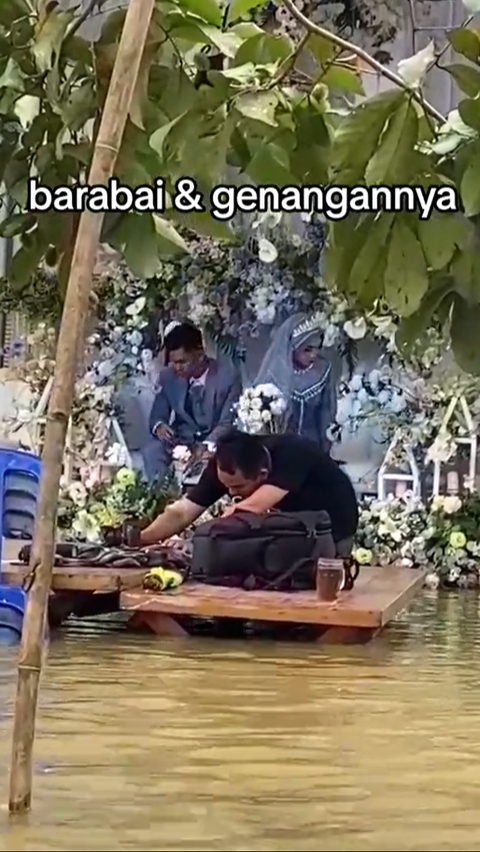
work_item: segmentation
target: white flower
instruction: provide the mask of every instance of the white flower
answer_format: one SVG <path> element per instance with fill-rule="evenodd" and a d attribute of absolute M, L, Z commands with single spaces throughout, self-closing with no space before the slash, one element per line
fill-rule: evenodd
<path fill-rule="evenodd" d="M 283 398 L 279 398 L 271 402 L 270 406 L 270 410 L 273 416 L 277 417 L 282 415 L 286 410 L 287 406 L 286 402 Z"/>
<path fill-rule="evenodd" d="M 265 410 L 261 412 L 261 417 L 263 422 L 267 423 L 271 421 L 272 419 L 272 412 L 267 409 L 265 409 Z"/>
<path fill-rule="evenodd" d="M 275 262 L 278 256 L 278 252 L 276 248 L 270 241 L 265 238 L 260 238 L 258 245 L 258 251 L 259 259 L 263 262 L 269 264 Z"/>
<path fill-rule="evenodd" d="M 360 390 L 363 386 L 363 379 L 362 375 L 356 374 L 358 375 L 353 376 L 349 384 L 350 390 L 354 392 Z"/>
<path fill-rule="evenodd" d="M 78 513 L 72 524 L 72 531 L 78 536 L 85 539 L 89 542 L 97 542 L 100 537 L 100 528 L 98 523 L 85 509 L 81 509 Z"/>
<path fill-rule="evenodd" d="M 390 401 L 390 394 L 388 390 L 384 389 L 384 390 L 380 391 L 377 396 L 377 402 L 381 405 L 387 405 Z"/>
<path fill-rule="evenodd" d="M 261 394 L 263 396 L 273 398 L 271 399 L 278 398 L 282 395 L 281 394 L 278 388 L 272 383 L 263 384 L 257 385 L 255 389 L 257 393 Z"/>
<path fill-rule="evenodd" d="M 252 224 L 252 229 L 256 230 L 257 229 L 262 226 L 270 229 L 276 227 L 280 224 L 283 214 L 280 212 L 274 212 L 269 210 L 259 214 Z"/>
<path fill-rule="evenodd" d="M 419 87 L 426 73 L 435 61 L 435 46 L 433 41 L 430 41 L 428 45 L 409 58 L 403 59 L 398 63 L 397 69 L 399 74 L 407 85 L 417 88 Z"/>
<path fill-rule="evenodd" d="M 462 501 L 459 497 L 455 495 L 445 496 L 443 502 L 443 511 L 448 515 L 453 514 L 460 510 L 462 506 Z"/>
<path fill-rule="evenodd" d="M 125 312 L 128 316 L 134 317 L 140 314 L 145 309 L 146 305 L 146 298 L 143 296 L 137 298 L 134 302 L 126 307 Z"/>
<path fill-rule="evenodd" d="M 363 339 L 367 332 L 367 325 L 366 321 L 362 316 L 353 320 L 348 320 L 344 323 L 343 328 L 348 337 L 355 340 Z"/>
<path fill-rule="evenodd" d="M 440 580 L 437 574 L 434 574 L 432 570 L 430 573 L 426 575 L 425 580 L 425 584 L 428 589 L 438 589 L 440 584 Z"/>
<path fill-rule="evenodd" d="M 85 506 L 87 499 L 87 490 L 84 484 L 80 482 L 74 482 L 69 485 L 68 489 L 68 493 L 71 500 L 78 506 Z"/>
<path fill-rule="evenodd" d="M 329 348 L 335 345 L 339 335 L 339 329 L 333 323 L 329 323 L 325 329 L 324 333 L 324 337 L 323 344 L 325 348 Z"/>
<path fill-rule="evenodd" d="M 252 400 L 251 405 L 252 411 L 258 411 L 262 409 L 262 401 L 261 399 L 257 397 Z"/>
<path fill-rule="evenodd" d="M 182 445 L 178 445 L 173 449 L 172 456 L 173 460 L 181 464 L 186 464 L 189 460 L 191 456 L 191 451 L 186 446 Z"/>
<path fill-rule="evenodd" d="M 109 463 L 115 466 L 125 466 L 127 462 L 128 456 L 128 452 L 125 447 L 120 444 L 121 443 L 115 442 L 111 447 L 107 449 L 106 454 L 106 458 Z"/>
<path fill-rule="evenodd" d="M 437 437 L 429 448 L 426 455 L 426 463 L 435 462 L 445 462 L 449 460 L 453 454 L 454 450 L 452 439 L 449 433 L 443 432 L 445 433 L 439 433 Z"/>

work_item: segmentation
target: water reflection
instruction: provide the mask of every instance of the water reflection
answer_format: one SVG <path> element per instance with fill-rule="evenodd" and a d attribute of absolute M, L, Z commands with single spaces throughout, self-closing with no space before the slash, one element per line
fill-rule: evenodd
<path fill-rule="evenodd" d="M 480 742 L 476 734 L 480 720 L 480 628 L 477 597 L 465 594 L 440 598 L 427 596 L 416 604 L 409 620 L 401 620 L 371 647 L 322 649 L 313 645 L 199 640 L 161 642 L 117 632 L 89 633 L 75 628 L 52 645 L 42 691 L 37 743 L 34 809 L 27 821 L 9 824 L 5 811 L 0 811 L 0 850 L 93 850 L 131 850 L 183 852 L 317 850 L 417 850 L 471 850 L 480 846 L 479 780 Z M 6 801 L 12 703 L 15 681 L 13 649 L 0 649 L 0 795 Z"/>

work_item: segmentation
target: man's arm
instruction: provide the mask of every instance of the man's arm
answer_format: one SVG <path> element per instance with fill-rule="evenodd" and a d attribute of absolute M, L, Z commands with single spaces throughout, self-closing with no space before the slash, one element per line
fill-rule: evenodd
<path fill-rule="evenodd" d="M 171 407 L 167 396 L 162 388 L 160 388 L 155 397 L 150 414 L 149 421 L 149 428 L 151 433 L 156 436 L 156 432 L 159 426 L 164 425 L 168 426 L 171 412 Z"/>
<path fill-rule="evenodd" d="M 169 506 L 145 529 L 140 533 L 140 546 L 147 546 L 156 544 L 182 532 L 192 524 L 206 509 L 198 505 L 185 497 L 183 497 Z"/>
<path fill-rule="evenodd" d="M 221 411 L 219 421 L 205 440 L 215 444 L 225 430 L 232 426 L 235 414 L 234 407 L 241 395 L 242 391 L 242 382 L 238 371 L 235 371 L 232 378 L 232 383 L 225 398 Z"/>

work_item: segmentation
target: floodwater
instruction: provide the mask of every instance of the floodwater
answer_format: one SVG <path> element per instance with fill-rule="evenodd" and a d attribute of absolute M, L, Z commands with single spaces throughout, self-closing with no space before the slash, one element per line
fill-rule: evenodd
<path fill-rule="evenodd" d="M 321 649 L 318 645 L 229 640 L 161 640 L 118 632 L 97 634 L 75 627 L 52 643 L 42 688 L 36 745 L 33 811 L 28 818 L 9 822 L 6 809 L 13 697 L 15 684 L 15 649 L 0 650 L 0 850 L 53 850 L 173 852 L 332 850 L 407 851 L 480 849 L 480 626 L 478 598 L 468 593 L 439 597 L 427 592 L 404 618 L 368 647 Z"/>

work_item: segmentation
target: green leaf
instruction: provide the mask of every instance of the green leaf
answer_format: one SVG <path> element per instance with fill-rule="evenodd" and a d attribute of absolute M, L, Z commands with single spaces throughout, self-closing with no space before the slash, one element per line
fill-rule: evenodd
<path fill-rule="evenodd" d="M 7 239 L 10 239 L 32 228 L 36 220 L 34 215 L 29 213 L 19 213 L 11 215 L 0 223 L 0 237 Z"/>
<path fill-rule="evenodd" d="M 313 55 L 317 63 L 321 66 L 329 64 L 338 51 L 338 49 L 329 39 L 315 33 L 311 33 L 308 42 L 308 49 Z"/>
<path fill-rule="evenodd" d="M 331 162 L 332 168 L 332 182 L 348 184 L 362 182 L 366 166 L 377 148 L 380 136 L 389 118 L 400 106 L 406 97 L 405 93 L 394 90 L 389 90 L 358 105 L 345 117 L 341 121 L 335 133 L 333 141 Z"/>
<path fill-rule="evenodd" d="M 457 293 L 464 299 L 471 304 L 478 304 L 480 301 L 480 256 L 478 245 L 473 244 L 472 248 L 469 250 L 458 251 L 451 265 L 451 271 L 454 281 L 454 287 Z"/>
<path fill-rule="evenodd" d="M 7 0 L 9 1 L 0 3 L 0 23 L 2 24 L 8 29 L 18 20 L 31 14 L 31 6 L 24 0 Z"/>
<path fill-rule="evenodd" d="M 228 223 L 216 220 L 211 216 L 210 212 L 198 213 L 179 213 L 173 210 L 168 216 L 180 222 L 182 226 L 186 227 L 199 234 L 210 237 L 216 240 L 230 242 L 234 241 L 235 237 Z"/>
<path fill-rule="evenodd" d="M 365 94 L 362 80 L 358 74 L 347 68 L 337 65 L 333 65 L 321 78 L 321 82 L 328 86 L 328 88 L 334 90 L 336 89 L 348 92 L 352 94 L 361 96 Z"/>
<path fill-rule="evenodd" d="M 349 277 L 349 291 L 357 297 L 362 304 L 372 303 L 381 293 L 381 279 L 379 282 L 379 269 L 382 260 L 385 256 L 385 247 L 388 236 L 395 220 L 393 214 L 383 213 L 370 224 L 366 223 L 366 228 L 360 227 L 357 234 L 365 233 L 361 240 L 361 245 L 353 263 Z M 344 236 L 344 248 L 346 249 L 350 241 L 347 229 Z"/>
<path fill-rule="evenodd" d="M 474 306 L 457 296 L 454 302 L 451 323 L 451 336 L 452 350 L 456 361 L 460 368 L 466 372 L 476 375 L 480 374 L 480 352 L 479 339 L 480 317 L 480 304 Z"/>
<path fill-rule="evenodd" d="M 476 97 L 480 92 L 480 70 L 466 64 L 454 64 L 443 67 L 454 79 L 459 89 L 470 97 Z"/>
<path fill-rule="evenodd" d="M 419 309 L 409 316 L 401 319 L 395 338 L 398 349 L 407 349 L 414 346 L 432 323 L 436 313 L 445 301 L 453 299 L 452 292 L 452 286 L 450 278 L 441 278 L 434 285 L 430 287 L 420 304 Z"/>
<path fill-rule="evenodd" d="M 6 274 L 7 280 L 11 283 L 20 287 L 28 284 L 32 276 L 43 258 L 47 245 L 37 229 L 33 234 L 25 235 L 22 246 L 17 250 L 7 268 Z"/>
<path fill-rule="evenodd" d="M 35 41 L 31 49 L 39 72 L 44 73 L 52 68 L 55 60 L 59 55 L 61 46 L 68 27 L 72 21 L 75 14 L 74 10 L 63 11 L 58 7 L 54 6 L 40 27 L 36 34 Z"/>
<path fill-rule="evenodd" d="M 480 100 L 476 99 L 470 99 L 459 102 L 458 109 L 460 117 L 465 124 L 480 133 Z"/>
<path fill-rule="evenodd" d="M 461 181 L 460 188 L 461 197 L 466 216 L 473 216 L 480 213 L 480 143 L 476 142 L 470 148 L 470 156 Z"/>
<path fill-rule="evenodd" d="M 97 103 L 97 98 L 95 86 L 93 80 L 87 80 L 78 87 L 71 90 L 67 99 L 62 107 L 62 117 L 67 127 L 74 132 L 77 132 L 84 128 L 87 121 L 96 115 Z"/>
<path fill-rule="evenodd" d="M 252 62 L 248 62 L 238 66 L 234 65 L 230 68 L 226 69 L 218 75 L 229 81 L 232 80 L 244 85 L 253 82 L 256 76 L 256 65 Z M 210 83 L 214 81 L 216 75 L 214 71 L 209 74 Z"/>
<path fill-rule="evenodd" d="M 292 42 L 287 36 L 282 34 L 261 33 L 245 40 L 236 53 L 233 65 L 237 66 L 249 63 L 254 63 L 257 65 L 267 65 L 271 63 L 280 62 L 286 59 L 290 54 L 293 48 Z"/>
<path fill-rule="evenodd" d="M 182 68 L 169 68 L 165 66 L 154 66 L 151 71 L 149 86 L 149 95 L 155 102 L 159 110 L 170 120 L 182 114 L 198 101 L 198 94 L 188 76 Z"/>
<path fill-rule="evenodd" d="M 219 4 L 214 0 L 180 0 L 179 5 L 188 11 L 202 18 L 208 23 L 216 27 L 222 27 L 223 13 Z"/>
<path fill-rule="evenodd" d="M 264 0 L 233 0 L 228 6 L 228 20 L 233 21 L 245 17 L 249 17 L 252 12 L 264 5 Z"/>
<path fill-rule="evenodd" d="M 405 183 L 408 159 L 413 155 L 418 135 L 418 116 L 411 102 L 405 100 L 390 117 L 386 128 L 379 141 L 379 147 L 370 160 L 365 171 L 365 180 L 368 185 L 395 184 Z"/>
<path fill-rule="evenodd" d="M 425 258 L 421 244 L 407 223 L 402 218 L 398 217 L 392 230 L 388 248 L 388 257 L 384 280 L 385 298 L 389 306 L 401 316 L 409 316 L 417 311 L 427 291 L 429 283 L 428 271 Z"/>
<path fill-rule="evenodd" d="M 159 247 L 165 251 L 171 251 L 190 253 L 190 249 L 185 241 L 177 231 L 171 222 L 158 215 L 154 214 L 153 217 L 156 231 L 159 238 Z"/>
<path fill-rule="evenodd" d="M 454 29 L 447 33 L 447 37 L 454 50 L 464 56 L 476 64 L 480 56 L 480 38 L 476 32 L 466 27 L 460 27 Z"/>
<path fill-rule="evenodd" d="M 235 100 L 235 107 L 243 116 L 269 125 L 276 126 L 275 112 L 278 105 L 278 95 L 270 91 L 262 91 L 258 92 L 246 92 L 239 95 Z"/>
<path fill-rule="evenodd" d="M 18 92 L 22 92 L 25 90 L 24 81 L 24 75 L 18 65 L 12 57 L 10 57 L 4 70 L 0 77 L 0 89 L 4 88 L 11 89 Z"/>
<path fill-rule="evenodd" d="M 228 153 L 228 163 L 233 166 L 239 169 L 241 172 L 245 170 L 251 158 L 251 153 L 244 136 L 236 126 L 232 132 L 230 139 L 230 150 Z"/>
<path fill-rule="evenodd" d="M 205 23 L 195 15 L 181 14 L 172 13 L 165 17 L 165 27 L 175 39 L 182 39 L 199 44 L 205 43 L 213 45 L 223 54 L 232 60 L 241 45 L 243 40 L 236 34 L 232 32 L 224 32 L 217 28 Z"/>
<path fill-rule="evenodd" d="M 291 156 L 291 168 L 298 180 L 306 184 L 323 184 L 328 182 L 328 171 L 330 148 L 330 136 L 323 112 L 316 107 L 311 101 L 303 100 L 294 108 L 293 114 L 296 126 L 296 144 Z"/>
<path fill-rule="evenodd" d="M 123 216 L 117 227 L 109 238 L 110 245 L 123 254 L 125 261 L 132 272 L 139 277 L 145 279 L 151 278 L 157 274 L 160 266 L 158 237 L 153 216 L 148 213 L 139 214 L 135 213 L 130 213 Z"/>
<path fill-rule="evenodd" d="M 429 219 L 419 219 L 417 225 L 417 232 L 429 267 L 434 270 L 440 270 L 447 266 L 452 259 L 457 249 L 462 249 L 472 236 L 472 224 L 461 215 L 434 212 Z"/>
<path fill-rule="evenodd" d="M 261 142 L 246 169 L 246 173 L 258 184 L 265 184 L 283 187 L 295 184 L 295 181 L 289 167 L 289 159 L 288 152 L 279 145 L 272 142 L 267 145 Z"/>
<path fill-rule="evenodd" d="M 181 122 L 189 121 L 188 120 L 189 113 L 186 111 L 157 129 L 150 137 L 150 145 L 158 154 L 161 160 L 164 156 L 164 146 L 167 138 L 172 130 Z"/>

